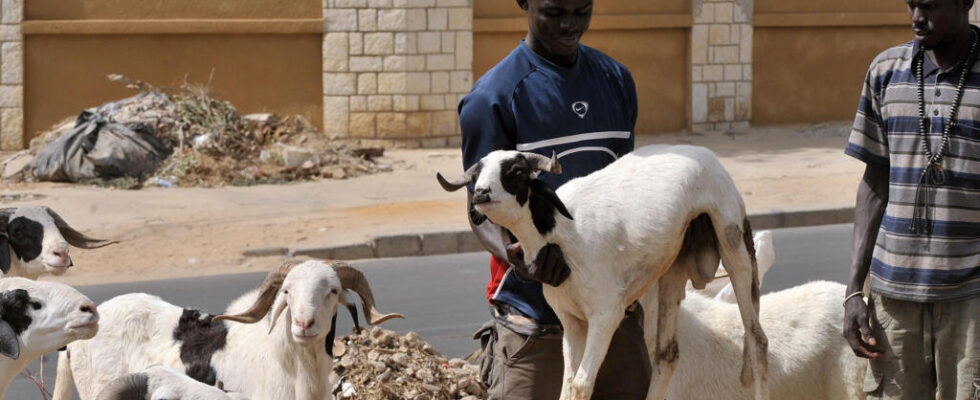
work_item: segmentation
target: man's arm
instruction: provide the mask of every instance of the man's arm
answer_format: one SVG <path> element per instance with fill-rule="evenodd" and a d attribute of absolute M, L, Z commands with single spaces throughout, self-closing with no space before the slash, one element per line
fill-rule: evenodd
<path fill-rule="evenodd" d="M 888 167 L 872 163 L 868 163 L 857 193 L 853 239 L 853 253 L 851 267 L 851 274 L 847 288 L 847 295 L 862 291 L 869 271 L 880 225 L 888 200 L 888 190 L 889 172 Z M 870 329 L 868 309 L 867 305 L 860 296 L 848 297 L 845 305 L 844 334 L 856 356 L 868 358 L 877 358 L 883 353 Z"/>

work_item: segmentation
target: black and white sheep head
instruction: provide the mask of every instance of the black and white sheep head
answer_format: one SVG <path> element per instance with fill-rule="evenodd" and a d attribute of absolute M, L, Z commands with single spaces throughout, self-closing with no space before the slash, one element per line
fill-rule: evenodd
<path fill-rule="evenodd" d="M 28 280 L 24 278 L 12 277 L 0 279 L 0 313 L 3 317 L 0 321 L 0 354 L 9 358 L 17 359 L 23 353 L 28 353 L 32 357 L 61 348 L 74 341 L 89 339 L 95 336 L 98 331 L 99 317 L 95 303 L 72 287 L 61 283 Z"/>
<path fill-rule="evenodd" d="M 106 246 L 116 242 L 88 237 L 73 228 L 60 216 L 48 207 L 36 206 L 0 209 L 0 270 L 5 275 L 21 276 L 34 279 L 43 274 L 63 275 L 73 264 L 69 252 L 69 245 L 81 248 L 90 249 Z"/>
<path fill-rule="evenodd" d="M 495 223 L 506 227 L 515 226 L 522 220 L 530 217 L 541 234 L 547 233 L 555 226 L 556 212 L 572 220 L 571 214 L 552 188 L 536 178 L 542 172 L 561 174 L 561 167 L 555 155 L 550 158 L 535 153 L 498 150 L 488 154 L 454 181 L 448 181 L 440 174 L 436 175 L 441 186 L 447 191 L 454 191 L 473 183 L 472 203 L 476 211 L 484 215 Z"/>
<path fill-rule="evenodd" d="M 230 320 L 245 323 L 254 323 L 262 319 L 272 310 L 269 325 L 270 334 L 281 323 L 288 324 L 291 339 L 296 343 L 305 346 L 322 345 L 327 344 L 327 349 L 332 349 L 332 345 L 338 304 L 342 304 L 341 297 L 343 291 L 349 289 L 358 294 L 363 305 L 363 312 L 366 320 L 374 326 L 392 318 L 404 318 L 401 314 L 393 313 L 388 314 L 380 313 L 375 307 L 374 298 L 369 284 L 361 272 L 345 263 L 335 262 L 328 263 L 320 260 L 310 260 L 297 264 L 288 262 L 267 276 L 260 289 L 255 302 L 250 309 L 240 314 L 216 316 L 214 320 Z"/>

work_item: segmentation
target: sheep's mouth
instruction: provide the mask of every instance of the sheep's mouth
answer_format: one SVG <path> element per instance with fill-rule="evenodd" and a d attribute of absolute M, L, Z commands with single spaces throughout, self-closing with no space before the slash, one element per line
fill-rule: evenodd
<path fill-rule="evenodd" d="M 98 330 L 98 319 L 82 323 L 71 324 L 66 327 L 66 331 L 72 334 L 90 334 L 93 336 Z"/>
<path fill-rule="evenodd" d="M 491 203 L 492 201 L 491 197 L 487 194 L 477 194 L 472 197 L 472 204 L 477 205 L 475 204 L 480 204 Z"/>
<path fill-rule="evenodd" d="M 294 340 L 299 344 L 306 344 L 316 342 L 317 335 L 313 334 L 299 334 L 293 333 L 292 335 Z"/>

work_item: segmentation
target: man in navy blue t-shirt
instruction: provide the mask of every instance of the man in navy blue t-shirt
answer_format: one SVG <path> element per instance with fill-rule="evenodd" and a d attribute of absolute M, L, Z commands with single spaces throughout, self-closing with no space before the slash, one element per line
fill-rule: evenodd
<path fill-rule="evenodd" d="M 633 149 L 637 104 L 634 81 L 627 68 L 606 55 L 579 43 L 591 20 L 593 0 L 516 0 L 528 16 L 529 30 L 525 39 L 505 58 L 483 76 L 459 105 L 464 170 L 490 152 L 501 149 L 534 152 L 550 157 L 554 152 L 562 162 L 563 175 L 541 175 L 542 180 L 556 188 L 571 179 L 599 170 Z M 570 273 L 557 245 L 545 246 L 531 265 L 524 265 L 519 246 L 509 232 L 480 216 L 469 206 L 473 230 L 492 255 L 490 280 L 487 293 L 495 323 L 483 331 L 486 357 L 484 376 L 488 382 L 490 399 L 527 400 L 550 400 L 559 398 L 562 377 L 561 327 L 558 319 L 543 297 L 541 283 L 558 286 Z M 610 350 L 598 376 L 593 399 L 645 399 L 651 371 L 642 333 L 642 314 L 634 304 L 614 337 Z"/>

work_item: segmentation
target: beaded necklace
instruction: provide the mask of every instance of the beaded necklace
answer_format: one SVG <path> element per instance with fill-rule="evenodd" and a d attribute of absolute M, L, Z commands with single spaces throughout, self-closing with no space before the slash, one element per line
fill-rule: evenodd
<path fill-rule="evenodd" d="M 969 52 L 962 68 L 949 115 L 943 129 L 941 145 L 936 153 L 932 153 L 928 135 L 927 124 L 928 120 L 925 111 L 923 66 L 926 52 L 921 48 L 913 61 L 915 65 L 915 76 L 917 80 L 918 91 L 919 131 L 922 146 L 927 164 L 920 175 L 916 190 L 913 214 L 909 230 L 917 235 L 931 233 L 931 224 L 929 220 L 927 198 L 933 196 L 926 196 L 925 188 L 931 192 L 935 187 L 945 183 L 946 176 L 942 166 L 942 161 L 949 144 L 950 132 L 955 125 L 967 77 L 975 61 L 977 42 L 977 33 L 971 29 L 972 37 Z"/>

